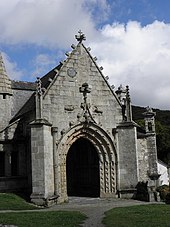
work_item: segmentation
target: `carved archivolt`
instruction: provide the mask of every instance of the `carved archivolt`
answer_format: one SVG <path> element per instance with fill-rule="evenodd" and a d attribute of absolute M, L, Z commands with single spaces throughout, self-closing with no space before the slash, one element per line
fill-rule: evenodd
<path fill-rule="evenodd" d="M 94 146 L 95 147 L 99 157 L 100 184 L 100 195 L 104 197 L 106 195 L 110 195 L 111 196 L 116 193 L 116 175 L 117 169 L 116 171 L 117 156 L 115 148 L 113 144 L 113 142 L 108 134 L 101 128 L 97 125 L 92 123 L 85 124 L 81 123 L 73 127 L 68 131 L 65 133 L 61 139 L 58 144 L 58 148 L 56 154 L 59 157 L 60 176 L 59 182 L 58 182 L 61 187 L 61 191 L 64 196 L 66 196 L 67 192 L 67 187 L 66 182 L 67 184 L 66 173 L 66 162 L 67 154 L 71 145 L 78 139 L 80 138 L 84 138 L 89 140 Z"/>

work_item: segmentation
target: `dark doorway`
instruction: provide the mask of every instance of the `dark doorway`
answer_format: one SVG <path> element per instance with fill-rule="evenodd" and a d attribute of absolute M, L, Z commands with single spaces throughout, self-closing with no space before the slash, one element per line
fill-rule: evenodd
<path fill-rule="evenodd" d="M 96 150 L 92 143 L 88 140 L 83 138 L 81 138 L 72 144 L 72 145 L 69 150 L 67 157 L 66 165 L 67 179 L 67 190 L 68 196 L 76 196 L 95 197 L 99 197 L 100 195 L 100 190 L 99 169 L 99 158 Z"/>

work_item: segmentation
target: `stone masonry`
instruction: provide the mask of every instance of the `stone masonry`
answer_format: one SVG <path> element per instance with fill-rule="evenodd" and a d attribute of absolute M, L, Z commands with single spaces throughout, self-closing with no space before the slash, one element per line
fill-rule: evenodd
<path fill-rule="evenodd" d="M 156 144 L 154 126 L 154 115 L 149 108 L 145 114 L 146 130 L 140 137 L 138 131 L 139 126 L 133 121 L 131 111 L 131 103 L 128 86 L 124 89 L 121 85 L 116 92 L 111 87 L 102 72 L 102 67 L 97 66 L 96 59 L 90 53 L 90 48 L 86 48 L 83 42 L 85 38 L 84 34 L 80 31 L 76 37 L 78 44 L 72 46 L 72 51 L 66 54 L 67 58 L 43 77 L 37 79 L 37 83 L 21 82 L 12 81 L 8 78 L 1 56 L 0 61 L 0 100 L 1 104 L 0 121 L 1 122 L 0 135 L 1 173 L 0 180 L 4 186 L 0 188 L 1 191 L 12 190 L 24 190 L 30 193 L 32 202 L 41 205 L 48 205 L 54 202 L 60 203 L 68 200 L 68 196 L 120 197 L 123 198 L 131 198 L 135 196 L 136 186 L 139 181 L 148 181 L 150 185 L 154 185 L 157 174 L 157 163 Z M 21 101 L 20 94 L 23 94 Z"/>

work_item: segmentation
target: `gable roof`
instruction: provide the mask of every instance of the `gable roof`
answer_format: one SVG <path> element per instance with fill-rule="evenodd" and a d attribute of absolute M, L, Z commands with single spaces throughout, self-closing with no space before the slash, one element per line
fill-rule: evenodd
<path fill-rule="evenodd" d="M 68 57 L 68 58 L 62 62 L 60 62 L 60 64 L 54 68 L 49 72 L 41 78 L 40 77 L 41 83 L 41 87 L 44 88 L 44 97 L 56 79 L 61 70 L 67 63 L 69 56 Z M 79 42 L 77 46 L 73 48 L 73 52 L 74 51 L 79 47 L 82 46 L 89 56 L 100 74 L 104 80 L 108 87 L 119 104 L 121 106 L 120 101 L 115 93 L 109 84 L 107 80 L 103 74 L 101 70 L 102 70 L 97 64 L 95 58 L 92 57 L 90 53 L 88 48 L 85 47 L 83 43 Z M 12 120 L 15 120 L 25 114 L 31 111 L 34 111 L 35 109 L 35 92 L 19 111 Z M 34 90 L 35 89 L 36 83 L 28 84 L 30 83 L 24 82 L 17 82 L 19 83 L 13 81 L 13 87 L 16 88 L 20 89 L 20 87 L 25 87 L 31 89 L 31 86 Z"/>
<path fill-rule="evenodd" d="M 42 87 L 46 88 L 44 95 L 45 96 L 48 91 L 53 84 L 58 75 L 60 71 L 67 63 L 67 62 L 73 51 L 76 51 L 77 48 L 81 46 L 86 52 L 90 58 L 100 74 L 103 79 L 107 85 L 109 89 L 121 107 L 120 99 L 119 101 L 119 99 L 115 92 L 114 92 L 112 88 L 108 82 L 106 78 L 108 78 L 103 75 L 102 71 L 103 67 L 99 67 L 96 62 L 95 57 L 92 57 L 91 53 L 90 55 L 90 48 L 86 48 L 82 42 L 79 42 L 77 46 L 72 47 L 73 49 L 73 50 L 63 62 L 59 62 L 61 63 L 55 68 L 43 77 L 41 79 L 42 83 Z M 48 82 L 44 86 L 44 81 Z M 49 82 L 49 78 L 53 79 Z M 57 70 L 58 72 L 58 73 L 56 72 Z"/>

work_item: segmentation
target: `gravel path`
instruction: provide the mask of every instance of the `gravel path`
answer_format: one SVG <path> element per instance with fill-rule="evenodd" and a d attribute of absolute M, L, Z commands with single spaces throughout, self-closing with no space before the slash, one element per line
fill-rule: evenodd
<path fill-rule="evenodd" d="M 64 210 L 69 211 L 79 211 L 84 214 L 88 217 L 85 221 L 81 226 L 84 227 L 104 227 L 103 223 L 102 225 L 102 220 L 105 212 L 113 208 L 119 207 L 123 207 L 137 205 L 147 204 L 151 204 L 152 203 L 145 202 L 129 199 L 105 198 L 106 199 L 97 198 L 77 197 L 69 197 L 69 202 L 52 206 L 52 207 L 40 210 L 28 210 L 25 212 L 35 212 L 52 211 Z M 6 210 L 4 211 L 0 211 L 0 213 L 13 212 L 24 212 L 26 211 L 25 210 L 19 211 L 10 210 Z M 4 225 L 0 224 L 0 226 L 7 227 L 13 227 L 13 225 Z M 153 202 L 152 204 L 155 203 L 159 204 L 157 202 Z"/>
<path fill-rule="evenodd" d="M 135 200 L 119 199 L 112 199 L 90 198 L 70 197 L 69 199 L 69 203 L 54 206 L 48 209 L 53 210 L 72 210 L 79 211 L 84 214 L 88 217 L 85 221 L 81 226 L 86 227 L 103 227 L 105 226 L 101 223 L 105 212 L 115 207 L 123 207 L 128 206 L 146 204 L 150 204 L 147 202 L 143 202 Z"/>

